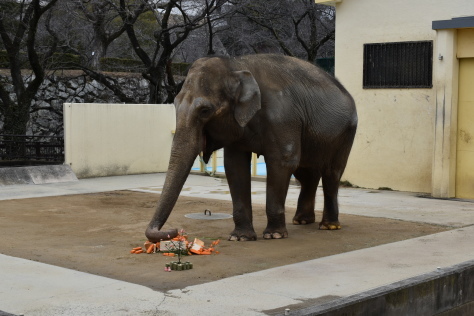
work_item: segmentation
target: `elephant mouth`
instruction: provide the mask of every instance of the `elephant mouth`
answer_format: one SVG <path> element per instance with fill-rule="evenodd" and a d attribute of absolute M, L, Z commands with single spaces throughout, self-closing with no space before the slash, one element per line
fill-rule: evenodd
<path fill-rule="evenodd" d="M 220 148 L 221 147 L 218 147 L 214 139 L 210 137 L 209 133 L 205 130 L 203 130 L 202 139 L 202 145 L 203 159 L 206 164 L 208 163 L 213 152 L 214 151 Z"/>
<path fill-rule="evenodd" d="M 209 137 L 206 131 L 203 131 L 202 136 L 202 145 L 203 159 L 206 164 L 208 163 L 211 155 L 212 155 L 212 151 L 209 150 L 208 147 L 211 139 Z"/>
<path fill-rule="evenodd" d="M 206 150 L 207 140 L 207 136 L 205 132 L 206 131 L 203 131 L 202 136 L 202 146 L 201 151 L 204 153 Z"/>

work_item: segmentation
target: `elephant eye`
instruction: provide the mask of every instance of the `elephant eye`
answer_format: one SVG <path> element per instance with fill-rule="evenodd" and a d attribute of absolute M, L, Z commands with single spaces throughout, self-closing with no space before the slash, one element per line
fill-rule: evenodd
<path fill-rule="evenodd" d="M 202 107 L 199 111 L 199 116 L 202 118 L 207 118 L 212 114 L 212 110 L 211 108 L 206 106 L 207 107 Z"/>

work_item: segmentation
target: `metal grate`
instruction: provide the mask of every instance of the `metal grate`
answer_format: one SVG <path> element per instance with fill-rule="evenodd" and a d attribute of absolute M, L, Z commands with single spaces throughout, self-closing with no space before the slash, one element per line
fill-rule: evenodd
<path fill-rule="evenodd" d="M 0 162 L 9 161 L 33 161 L 56 162 L 64 162 L 64 141 L 63 137 L 49 136 L 37 136 L 15 135 L 0 135 Z"/>
<path fill-rule="evenodd" d="M 384 43 L 364 44 L 364 55 L 363 88 L 432 88 L 433 45 L 432 41 L 420 41 L 416 42 L 400 42 Z"/>

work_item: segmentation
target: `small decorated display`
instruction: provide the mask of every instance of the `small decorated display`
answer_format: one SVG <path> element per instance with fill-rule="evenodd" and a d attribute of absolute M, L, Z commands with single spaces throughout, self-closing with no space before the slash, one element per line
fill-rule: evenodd
<path fill-rule="evenodd" d="M 188 261 L 184 262 L 173 261 L 169 263 L 166 263 L 165 266 L 165 271 L 171 272 L 173 270 L 179 271 L 192 269 L 193 268 L 193 264 L 192 263 Z"/>

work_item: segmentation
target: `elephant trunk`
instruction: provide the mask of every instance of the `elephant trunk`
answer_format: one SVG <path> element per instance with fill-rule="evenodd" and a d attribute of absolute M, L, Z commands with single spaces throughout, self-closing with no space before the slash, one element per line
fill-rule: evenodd
<path fill-rule="evenodd" d="M 145 234 L 149 241 L 156 242 L 176 237 L 178 233 L 176 229 L 163 231 L 160 230 L 167 220 L 171 212 L 175 205 L 184 184 L 188 176 L 194 161 L 200 150 L 201 139 L 202 135 L 193 135 L 196 137 L 188 137 L 185 135 L 176 133 L 173 143 L 171 152 L 169 165 L 163 189 L 154 215 L 146 230 Z"/>

